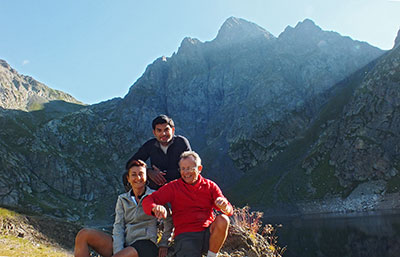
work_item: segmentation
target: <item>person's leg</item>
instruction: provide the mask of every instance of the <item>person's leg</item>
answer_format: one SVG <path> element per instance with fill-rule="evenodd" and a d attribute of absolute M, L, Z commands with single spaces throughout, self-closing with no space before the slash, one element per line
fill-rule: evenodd
<path fill-rule="evenodd" d="M 105 257 L 109 257 L 112 256 L 113 249 L 113 245 L 112 236 L 99 230 L 84 228 L 79 231 L 75 239 L 75 243 L 74 256 L 77 257 L 90 257 L 89 247 L 93 248 L 97 253 Z"/>
<path fill-rule="evenodd" d="M 130 246 L 126 247 L 125 248 L 114 255 L 112 256 L 115 257 L 139 257 L 139 255 L 135 248 L 134 248 Z"/>
<path fill-rule="evenodd" d="M 218 215 L 214 221 L 210 226 L 209 252 L 210 251 L 216 254 L 218 253 L 226 239 L 230 222 L 229 217 L 223 214 L 220 215 Z"/>

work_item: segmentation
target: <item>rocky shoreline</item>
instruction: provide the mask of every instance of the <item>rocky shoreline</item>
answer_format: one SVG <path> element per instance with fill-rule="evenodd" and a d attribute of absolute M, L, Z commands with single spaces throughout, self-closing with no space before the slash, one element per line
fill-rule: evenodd
<path fill-rule="evenodd" d="M 271 209 L 265 208 L 256 208 L 259 210 L 264 212 L 265 214 L 264 218 L 273 218 L 274 220 L 280 217 L 285 218 L 304 216 L 309 216 L 311 217 L 316 215 L 331 216 L 366 215 L 377 213 L 400 213 L 400 193 L 387 193 L 385 190 L 386 182 L 382 181 L 371 181 L 359 185 L 350 195 L 345 198 L 338 196 L 333 196 L 318 200 L 304 201 L 294 204 L 290 204 L 276 208 Z"/>

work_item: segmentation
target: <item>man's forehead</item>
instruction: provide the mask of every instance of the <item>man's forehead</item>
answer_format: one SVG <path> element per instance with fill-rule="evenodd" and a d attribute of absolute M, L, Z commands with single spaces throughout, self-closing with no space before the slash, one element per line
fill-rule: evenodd
<path fill-rule="evenodd" d="M 159 129 L 170 128 L 172 127 L 167 123 L 163 123 L 161 124 L 157 124 L 155 125 L 155 129 Z"/>
<path fill-rule="evenodd" d="M 185 161 L 192 163 L 196 165 L 196 162 L 193 156 L 188 156 L 186 157 L 181 159 L 179 163 L 180 164 Z"/>

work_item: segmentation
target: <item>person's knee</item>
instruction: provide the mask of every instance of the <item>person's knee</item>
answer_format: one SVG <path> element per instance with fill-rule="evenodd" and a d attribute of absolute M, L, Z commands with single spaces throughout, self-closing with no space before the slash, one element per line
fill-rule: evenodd
<path fill-rule="evenodd" d="M 84 228 L 80 230 L 77 234 L 75 238 L 75 242 L 79 242 L 86 238 L 88 234 L 88 229 Z"/>
<path fill-rule="evenodd" d="M 88 243 L 92 234 L 93 234 L 93 230 L 92 229 L 84 228 L 77 233 L 75 240 L 75 244 L 80 243 Z"/>
<path fill-rule="evenodd" d="M 229 226 L 230 222 L 230 220 L 228 216 L 224 214 L 221 214 L 217 216 L 215 220 L 216 224 L 216 228 L 217 227 L 220 229 L 227 230 Z"/>

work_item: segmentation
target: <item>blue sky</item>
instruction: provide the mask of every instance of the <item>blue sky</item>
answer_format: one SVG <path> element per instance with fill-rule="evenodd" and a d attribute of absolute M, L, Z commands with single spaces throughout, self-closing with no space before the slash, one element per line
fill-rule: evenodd
<path fill-rule="evenodd" d="M 301 1 L 285 0 L 150 0 L 0 0 L 0 15 L 2 23 L 0 33 L 0 59 L 4 59 L 21 74 L 28 75 L 52 88 L 59 89 L 72 95 L 79 100 L 89 104 L 95 103 L 117 97 L 122 97 L 128 92 L 129 88 L 141 75 L 147 66 L 160 56 L 171 56 L 178 48 L 183 38 L 187 36 L 197 38 L 203 42 L 212 40 L 225 20 L 232 15 L 256 23 L 277 37 L 288 26 L 293 26 L 308 17 L 324 30 L 335 31 L 354 39 L 367 42 L 382 49 L 391 49 L 400 26 L 400 0 L 305 0 Z"/>

